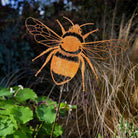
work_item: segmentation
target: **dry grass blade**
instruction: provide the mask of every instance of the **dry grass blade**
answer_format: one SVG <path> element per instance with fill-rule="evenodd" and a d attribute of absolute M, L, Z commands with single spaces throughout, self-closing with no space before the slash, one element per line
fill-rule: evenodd
<path fill-rule="evenodd" d="M 70 138 L 79 138 L 98 137 L 98 134 L 100 134 L 102 138 L 108 137 L 112 138 L 122 136 L 125 138 L 132 135 L 131 129 L 126 135 L 125 129 L 123 132 L 120 127 L 118 127 L 123 116 L 124 124 L 127 120 L 131 126 L 132 122 L 137 129 L 138 127 L 138 117 L 137 113 L 138 107 L 138 87 L 136 79 L 136 72 L 138 68 L 138 64 L 133 66 L 126 53 L 125 55 L 119 55 L 110 58 L 107 63 L 105 62 L 100 62 L 100 64 L 95 61 L 91 61 L 95 64 L 95 70 L 98 76 L 101 76 L 97 82 L 94 78 L 94 76 L 88 68 L 85 74 L 86 86 L 86 92 L 82 94 L 81 87 L 76 85 L 76 87 L 72 85 L 73 93 L 71 101 L 75 101 L 78 107 L 76 112 L 72 113 L 72 118 L 68 118 L 68 120 L 63 137 Z M 122 21 L 120 28 L 119 39 L 123 39 L 128 40 L 131 44 L 132 38 L 135 34 L 129 35 L 133 19 L 135 15 L 134 13 L 128 23 L 124 26 Z M 78 77 L 79 82 L 80 77 Z M 75 122 L 76 119 L 76 124 Z"/>

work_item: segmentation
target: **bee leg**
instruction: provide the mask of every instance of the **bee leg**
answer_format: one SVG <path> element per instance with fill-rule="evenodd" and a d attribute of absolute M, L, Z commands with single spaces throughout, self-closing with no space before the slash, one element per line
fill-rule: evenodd
<path fill-rule="evenodd" d="M 33 61 L 45 54 L 54 49 L 58 47 L 53 47 L 55 48 L 49 48 L 36 57 L 33 59 L 31 60 Z"/>
<path fill-rule="evenodd" d="M 62 31 L 62 34 L 65 34 L 65 30 L 59 21 L 60 20 L 56 20 L 60 26 Z"/>
<path fill-rule="evenodd" d="M 97 29 L 94 30 L 84 35 L 83 38 L 85 39 L 91 34 L 99 30 Z"/>
<path fill-rule="evenodd" d="M 98 76 L 94 69 L 94 68 L 89 58 L 87 57 L 82 53 L 81 54 L 86 60 L 94 73 L 96 77 L 97 80 L 98 78 Z"/>
<path fill-rule="evenodd" d="M 85 68 L 85 64 L 84 60 L 82 56 L 80 56 L 80 59 L 82 63 L 81 70 L 82 75 L 82 79 L 83 91 L 85 91 L 84 76 Z"/>
<path fill-rule="evenodd" d="M 45 65 L 46 67 L 46 65 L 49 61 L 51 58 L 53 54 L 57 52 L 57 50 L 55 50 L 51 52 L 48 56 L 46 60 L 42 66 L 37 72 L 35 75 L 36 76 L 39 74 L 44 67 Z"/>

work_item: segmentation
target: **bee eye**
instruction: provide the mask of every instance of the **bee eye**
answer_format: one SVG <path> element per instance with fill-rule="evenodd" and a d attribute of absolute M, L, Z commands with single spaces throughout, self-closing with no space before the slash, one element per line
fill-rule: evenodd
<path fill-rule="evenodd" d="M 79 28 L 79 32 L 82 32 L 81 28 L 80 30 Z"/>

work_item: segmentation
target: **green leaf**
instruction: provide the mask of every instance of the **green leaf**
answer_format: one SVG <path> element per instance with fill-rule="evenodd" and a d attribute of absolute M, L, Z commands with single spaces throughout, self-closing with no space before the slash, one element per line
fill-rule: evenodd
<path fill-rule="evenodd" d="M 67 111 L 63 110 L 60 110 L 60 117 L 65 117 L 67 115 Z"/>
<path fill-rule="evenodd" d="M 20 102 L 23 102 L 25 101 L 31 99 L 31 100 L 34 100 L 37 96 L 35 93 L 32 89 L 29 89 L 29 88 L 24 88 L 23 90 L 22 89 L 19 89 L 19 87 L 13 87 L 15 91 L 18 93 L 16 94 L 15 99 Z M 19 91 L 18 90 L 19 90 Z M 17 91 L 18 91 L 18 92 Z"/>
<path fill-rule="evenodd" d="M 58 103 L 57 105 L 57 102 L 56 102 L 51 99 L 46 99 L 46 101 L 48 104 L 49 105 L 55 105 L 57 108 Z"/>
<path fill-rule="evenodd" d="M 33 120 L 33 113 L 31 109 L 27 107 L 17 105 L 13 104 L 11 100 L 7 100 L 9 101 L 1 101 L 0 104 L 0 114 L 3 115 L 13 115 L 17 121 L 18 121 L 23 124 L 31 120 L 32 118 Z"/>
<path fill-rule="evenodd" d="M 37 97 L 35 101 L 36 101 L 37 105 L 39 102 L 46 101 L 47 97 L 45 96 L 40 96 L 42 97 Z"/>
<path fill-rule="evenodd" d="M 61 127 L 57 122 L 55 125 L 55 128 L 53 133 L 53 137 L 57 137 L 62 135 L 63 131 L 62 125 Z M 49 124 L 45 123 L 43 127 L 47 134 L 50 135 L 51 135 L 53 124 Z"/>
<path fill-rule="evenodd" d="M 9 100 L 7 101 L 4 100 L 0 101 L 0 114 L 3 115 L 9 115 L 11 113 L 11 109 L 15 107 L 14 106 L 13 101 Z"/>
<path fill-rule="evenodd" d="M 70 108 L 72 109 L 76 109 L 78 107 L 76 105 L 72 105 L 71 107 L 67 104 L 65 103 L 60 103 L 60 109 L 59 107 L 60 114 L 63 118 L 66 114 L 68 110 L 69 113 Z"/>
<path fill-rule="evenodd" d="M 5 138 L 29 138 L 21 131 L 17 130 L 16 132 L 11 135 L 10 135 Z"/>
<path fill-rule="evenodd" d="M 67 105 L 66 103 L 60 103 L 60 108 L 64 108 L 68 106 Z"/>
<path fill-rule="evenodd" d="M 11 94 L 9 88 L 3 88 L 1 89 L 0 90 L 0 96 L 10 96 L 14 94 L 12 92 Z"/>
<path fill-rule="evenodd" d="M 35 100 L 37 104 L 40 102 L 44 102 L 48 105 L 53 105 L 57 106 L 57 103 L 51 99 L 50 99 L 45 96 L 41 96 L 43 97 L 39 97 Z"/>
<path fill-rule="evenodd" d="M 21 106 L 15 106 L 12 110 L 12 112 L 16 120 L 17 120 L 21 123 L 24 124 L 29 121 L 33 119 L 33 113 L 31 109 L 27 107 Z"/>
<path fill-rule="evenodd" d="M 1 101 L 0 104 L 0 114 L 3 115 L 13 115 L 16 120 L 23 124 L 31 120 L 32 118 L 33 120 L 33 113 L 31 109 L 27 107 L 16 105 L 14 104 L 10 101 Z"/>
<path fill-rule="evenodd" d="M 137 138 L 138 136 L 138 131 L 137 129 L 134 133 L 136 136 Z"/>
<path fill-rule="evenodd" d="M 39 105 L 36 109 L 36 111 L 37 117 L 40 119 L 38 120 L 44 121 L 48 123 L 53 123 L 55 120 L 56 115 L 55 106 L 54 105 L 50 105 L 43 104 Z"/>
<path fill-rule="evenodd" d="M 101 138 L 101 136 L 99 132 L 98 134 L 98 138 Z"/>
<path fill-rule="evenodd" d="M 4 116 L 0 115 L 0 136 L 4 136 L 14 133 L 17 128 L 17 124 L 16 121 L 12 115 L 8 116 Z"/>
<path fill-rule="evenodd" d="M 20 125 L 19 129 L 21 129 L 24 133 L 31 134 L 33 133 L 33 130 L 30 129 L 24 125 Z M 30 137 L 29 136 L 29 138 L 30 138 Z"/>
<path fill-rule="evenodd" d="M 68 111 L 69 111 L 69 105 L 65 103 L 60 103 L 60 109 L 64 109 Z M 76 109 L 78 107 L 75 105 L 71 105 L 72 110 L 73 109 Z"/>
<path fill-rule="evenodd" d="M 72 109 L 77 109 L 77 105 L 72 105 Z"/>
<path fill-rule="evenodd" d="M 32 138 L 32 135 L 33 131 L 32 131 L 25 126 L 19 125 L 18 131 L 17 129 L 13 134 L 6 136 L 6 138 Z"/>

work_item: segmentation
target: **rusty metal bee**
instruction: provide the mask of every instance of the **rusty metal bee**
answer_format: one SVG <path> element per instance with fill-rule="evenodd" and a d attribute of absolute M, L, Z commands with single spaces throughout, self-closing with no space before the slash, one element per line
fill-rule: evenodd
<path fill-rule="evenodd" d="M 82 31 L 81 27 L 88 25 L 93 25 L 93 23 L 88 23 L 80 25 L 76 24 L 74 24 L 71 20 L 66 17 L 63 17 L 70 22 L 72 26 L 66 31 L 58 19 L 57 21 L 62 31 L 62 36 L 60 36 L 51 29 L 35 18 L 31 17 L 27 18 L 25 23 L 26 27 L 30 34 L 34 36 L 35 41 L 39 43 L 44 45 L 49 48 L 47 49 L 39 55 L 32 60 L 33 61 L 37 59 L 47 53 L 50 52 L 46 60 L 42 66 L 35 75 L 36 77 L 51 59 L 50 71 L 51 73 L 52 78 L 56 85 L 61 85 L 66 83 L 72 79 L 76 74 L 79 68 L 81 62 L 81 69 L 82 79 L 83 91 L 85 91 L 84 75 L 85 69 L 85 60 L 89 65 L 96 77 L 98 80 L 98 76 L 89 58 L 89 57 L 103 60 L 107 59 L 112 55 L 116 55 L 121 53 L 125 51 L 127 49 L 122 48 L 121 46 L 123 42 L 125 41 L 116 39 L 99 41 L 89 42 L 85 42 L 85 39 L 91 34 L 99 30 L 97 29 L 89 32 L 84 35 L 82 35 Z"/>

